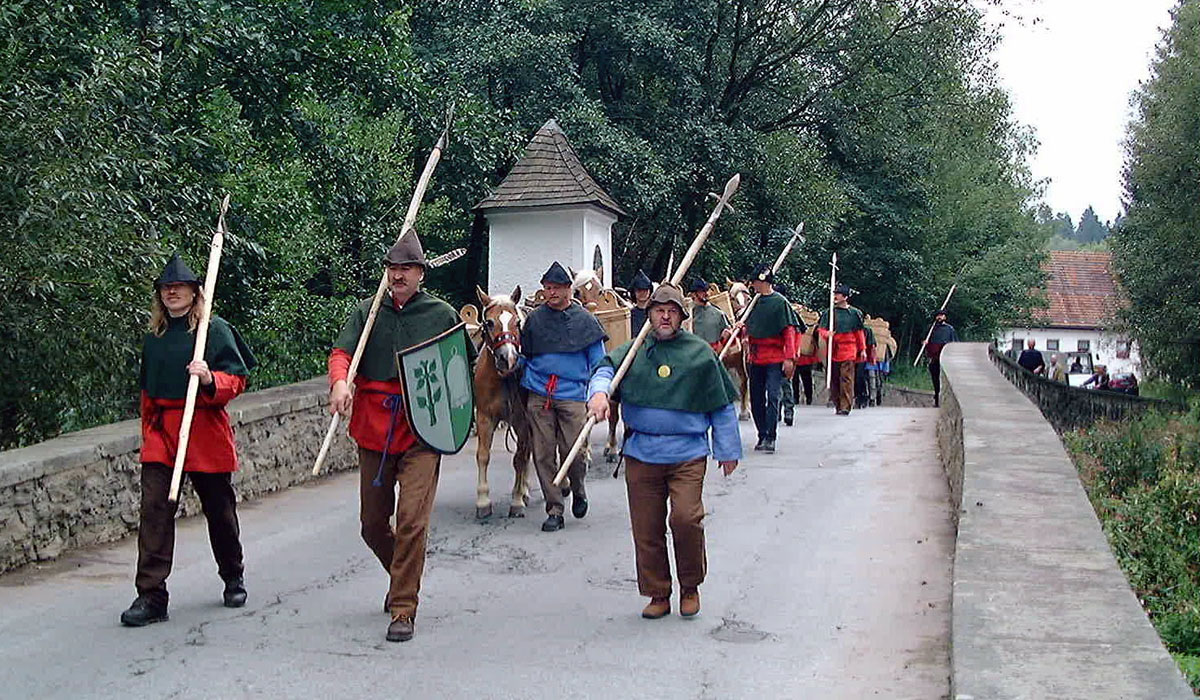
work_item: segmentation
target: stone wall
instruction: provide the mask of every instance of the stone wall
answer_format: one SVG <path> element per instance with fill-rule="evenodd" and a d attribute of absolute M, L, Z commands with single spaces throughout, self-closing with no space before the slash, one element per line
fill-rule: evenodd
<path fill-rule="evenodd" d="M 1042 413 L 1058 432 L 1065 432 L 1090 425 L 1097 420 L 1103 418 L 1118 420 L 1155 408 L 1171 411 L 1184 410 L 1183 406 L 1167 401 L 1112 392 L 1086 389 L 1066 385 L 1029 372 L 1001 352 L 997 352 L 994 346 L 989 346 L 989 356 L 1004 375 L 1023 393 L 1038 406 Z"/>
<path fill-rule="evenodd" d="M 1120 569 L 1059 436 L 1033 404 L 998 371 L 983 343 L 953 343 L 942 353 L 943 399 L 937 432 L 952 489 L 957 481 L 958 529 L 953 567 L 950 698 L 995 700 L 1037 698 L 1092 700 L 1192 698 L 1193 694 L 1156 633 Z"/>
<path fill-rule="evenodd" d="M 136 530 L 138 521 L 140 422 L 126 421 L 71 433 L 39 444 L 0 453 L 0 573 L 30 562 L 53 559 L 66 549 L 117 540 Z M 327 393 L 326 379 L 320 378 L 306 382 L 249 393 L 231 402 L 228 408 L 236 435 L 241 468 L 233 479 L 240 499 L 252 499 L 311 479 L 311 467 L 329 422 L 324 405 Z M 355 466 L 351 440 L 339 435 L 326 461 L 326 471 L 342 471 Z M 200 513 L 199 502 L 185 481 L 182 515 Z"/>

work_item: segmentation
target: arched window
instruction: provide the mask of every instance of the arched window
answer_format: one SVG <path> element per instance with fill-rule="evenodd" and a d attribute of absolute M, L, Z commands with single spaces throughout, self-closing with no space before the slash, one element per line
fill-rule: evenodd
<path fill-rule="evenodd" d="M 604 284 L 604 262 L 602 249 L 600 245 L 596 245 L 594 251 L 592 269 L 596 271 L 598 276 L 601 278 L 601 283 Z"/>

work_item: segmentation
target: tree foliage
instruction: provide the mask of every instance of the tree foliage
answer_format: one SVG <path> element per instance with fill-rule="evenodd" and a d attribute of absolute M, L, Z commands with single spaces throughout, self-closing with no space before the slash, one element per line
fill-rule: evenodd
<path fill-rule="evenodd" d="M 1124 317 L 1141 346 L 1142 356 L 1150 369 L 1172 380 L 1200 386 L 1200 276 L 1196 275 L 1200 236 L 1200 114 L 1200 45 L 1196 40 L 1200 27 L 1200 0 L 1182 0 L 1172 12 L 1173 22 L 1159 45 L 1150 78 L 1134 96 L 1138 115 L 1128 128 L 1125 183 L 1127 215 L 1112 238 L 1116 269 L 1131 302 Z"/>
<path fill-rule="evenodd" d="M 153 278 L 170 250 L 180 248 L 199 271 L 221 195 L 232 192 L 231 230 L 216 308 L 243 330 L 263 360 L 256 387 L 306 378 L 321 371 L 330 340 L 352 301 L 374 289 L 380 255 L 395 235 L 414 180 L 452 99 L 457 106 L 453 135 L 417 225 L 431 253 L 466 244 L 470 255 L 453 270 L 432 270 L 427 283 L 454 301 L 466 301 L 485 272 L 487 223 L 471 210 L 512 166 L 533 131 L 552 116 L 562 124 L 590 171 L 632 215 L 615 229 L 614 253 L 620 282 L 641 266 L 660 277 L 708 215 L 707 195 L 736 171 L 744 176 L 736 213 L 724 219 L 694 269 L 709 279 L 737 276 L 781 246 L 787 230 L 804 220 L 810 237 L 781 274 L 800 302 L 819 303 L 833 250 L 865 310 L 892 320 L 902 340 L 916 336 L 965 264 L 952 312 L 960 328 L 983 336 L 1028 306 L 1047 229 L 1032 210 L 1035 189 L 1023 164 L 1035 142 L 1014 123 L 989 61 L 995 38 L 970 0 L 435 0 L 417 4 L 358 0 L 114 0 L 100 5 L 0 0 L 0 186 L 6 256 L 0 260 L 4 370 L 0 380 L 0 446 L 131 414 L 139 338 Z"/>

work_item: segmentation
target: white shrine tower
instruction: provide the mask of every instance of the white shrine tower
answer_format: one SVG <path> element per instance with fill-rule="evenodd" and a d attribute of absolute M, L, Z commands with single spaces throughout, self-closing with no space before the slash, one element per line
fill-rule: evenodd
<path fill-rule="evenodd" d="M 525 296 L 530 297 L 540 286 L 539 279 L 555 260 L 575 270 L 602 268 L 605 286 L 613 286 L 611 227 L 625 211 L 588 174 L 560 127 L 552 118 L 534 136 L 521 158 L 492 194 L 473 208 L 485 215 L 489 225 L 488 292 L 507 294 L 519 283 Z"/>

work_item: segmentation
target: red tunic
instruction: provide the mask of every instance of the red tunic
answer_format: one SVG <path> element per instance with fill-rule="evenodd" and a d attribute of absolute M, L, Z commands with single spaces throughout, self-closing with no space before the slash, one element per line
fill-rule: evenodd
<path fill-rule="evenodd" d="M 795 358 L 798 345 L 796 327 L 786 325 L 780 335 L 763 338 L 757 338 L 749 337 L 749 353 L 748 360 L 750 364 L 763 365 L 781 363 L 786 359 Z"/>
<path fill-rule="evenodd" d="M 209 387 L 201 386 L 197 396 L 184 469 L 189 472 L 226 473 L 236 471 L 238 467 L 233 431 L 225 405 L 245 390 L 247 380 L 245 376 L 213 371 L 214 384 Z M 141 396 L 142 447 L 140 459 L 141 463 L 158 463 L 170 466 L 174 465 L 185 400 L 152 398 L 143 390 Z"/>
<path fill-rule="evenodd" d="M 349 434 L 361 448 L 384 453 L 389 428 L 392 428 L 392 438 L 385 451 L 390 455 L 400 454 L 414 446 L 417 438 L 411 432 L 403 407 L 399 402 L 402 389 L 399 380 L 380 381 L 368 379 L 359 374 L 354 379 L 355 384 Z M 328 369 L 330 385 L 347 378 L 353 356 L 339 348 L 335 348 L 328 358 Z M 390 401 L 394 402 L 394 408 L 384 404 Z"/>
<path fill-rule="evenodd" d="M 865 357 L 866 347 L 865 332 L 861 329 L 854 331 L 834 334 L 833 349 L 833 362 L 856 362 L 859 357 Z M 828 339 L 829 332 L 827 327 L 822 326 L 817 329 L 822 338 Z"/>

